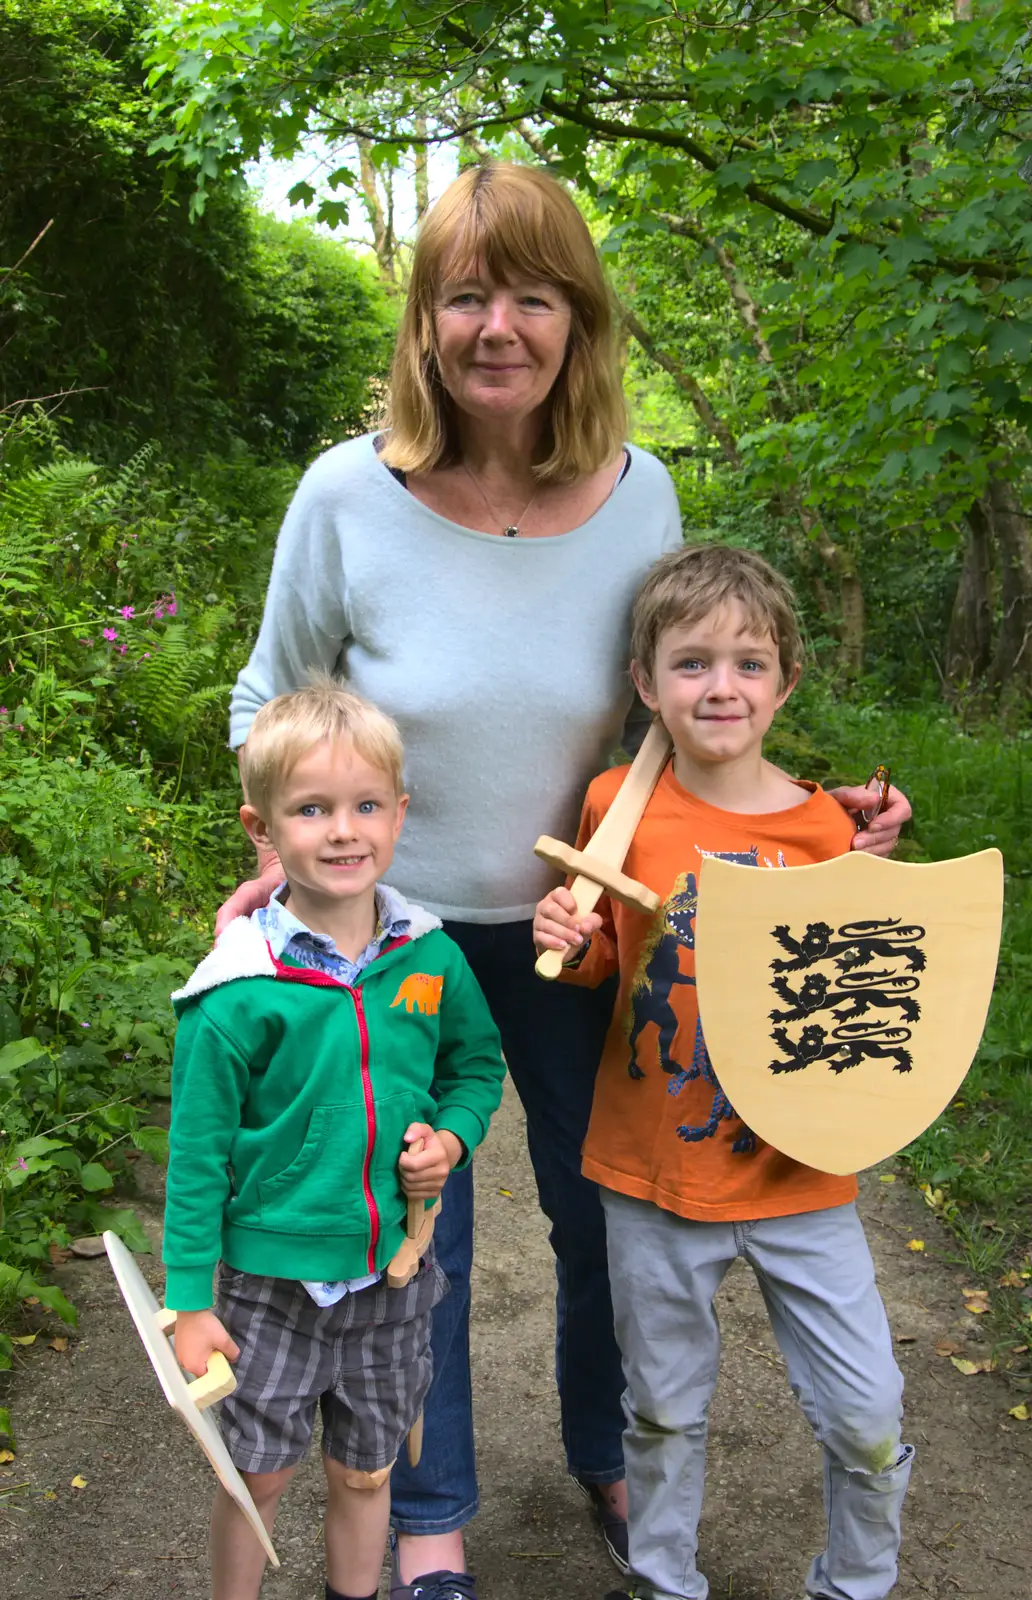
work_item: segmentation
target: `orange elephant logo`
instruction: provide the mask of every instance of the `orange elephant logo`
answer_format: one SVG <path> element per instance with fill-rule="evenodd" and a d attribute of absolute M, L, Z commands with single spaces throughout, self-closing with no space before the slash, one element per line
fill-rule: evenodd
<path fill-rule="evenodd" d="M 443 976 L 423 973 L 412 973 L 403 980 L 391 1005 L 392 1009 L 403 1003 L 407 1012 L 411 1014 L 415 1010 L 425 1014 L 434 1015 L 438 1014 L 443 985 Z"/>

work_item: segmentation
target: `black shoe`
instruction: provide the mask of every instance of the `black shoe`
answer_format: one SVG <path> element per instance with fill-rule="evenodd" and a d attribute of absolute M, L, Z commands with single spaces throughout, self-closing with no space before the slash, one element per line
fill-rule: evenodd
<path fill-rule="evenodd" d="M 402 1584 L 400 1576 L 396 1540 L 392 1533 L 391 1540 L 391 1570 L 389 1592 L 390 1600 L 478 1600 L 474 1577 L 470 1574 L 441 1570 L 418 1577 L 410 1584 Z"/>
<path fill-rule="evenodd" d="M 478 1600 L 473 1575 L 443 1570 L 418 1577 L 410 1586 L 395 1582 L 393 1573 L 389 1600 Z"/>
<path fill-rule="evenodd" d="M 602 1487 L 596 1483 L 586 1482 L 574 1477 L 572 1482 L 590 1503 L 609 1555 L 617 1569 L 624 1574 L 629 1572 L 628 1528 L 626 1520 L 613 1511 L 606 1499 Z M 627 1600 L 622 1591 L 616 1591 L 614 1600 Z"/>

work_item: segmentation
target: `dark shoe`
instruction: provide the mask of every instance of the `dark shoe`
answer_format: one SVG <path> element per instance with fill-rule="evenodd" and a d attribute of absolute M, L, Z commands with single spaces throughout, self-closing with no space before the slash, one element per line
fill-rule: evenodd
<path fill-rule="evenodd" d="M 390 1600 L 478 1600 L 473 1575 L 443 1570 L 419 1577 L 412 1584 L 406 1585 L 396 1581 L 393 1571 L 390 1592 Z"/>
<path fill-rule="evenodd" d="M 608 1552 L 616 1568 L 624 1574 L 629 1572 L 628 1528 L 626 1520 L 613 1511 L 607 1501 L 600 1485 L 573 1478 L 572 1482 L 590 1503 Z M 617 1591 L 615 1600 L 624 1600 L 622 1592 Z"/>
<path fill-rule="evenodd" d="M 396 1549 L 392 1535 L 390 1590 L 389 1594 L 390 1600 L 478 1600 L 474 1577 L 469 1574 L 443 1570 L 421 1576 L 408 1585 L 401 1582 Z"/>

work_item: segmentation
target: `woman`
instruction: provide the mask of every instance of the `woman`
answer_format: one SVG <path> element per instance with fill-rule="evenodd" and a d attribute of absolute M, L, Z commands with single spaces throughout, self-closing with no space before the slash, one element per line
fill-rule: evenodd
<path fill-rule="evenodd" d="M 502 163 L 464 172 L 433 207 L 420 230 L 392 375 L 387 429 L 329 450 L 307 472 L 283 523 L 258 642 L 232 696 L 231 743 L 239 746 L 258 707 L 320 667 L 340 672 L 398 720 L 406 745 L 411 804 L 391 875 L 392 885 L 439 914 L 468 957 L 491 1006 L 527 1120 L 530 1153 L 558 1264 L 556 1371 L 568 1470 L 593 1503 L 614 1560 L 626 1571 L 620 1360 L 612 1330 L 603 1217 L 595 1188 L 580 1176 L 580 1152 L 613 994 L 543 984 L 533 976 L 530 928 L 534 904 L 554 877 L 531 854 L 539 833 L 572 838 L 584 788 L 619 743 L 631 703 L 626 657 L 629 603 L 647 567 L 682 540 L 676 497 L 665 469 L 644 451 L 624 445 L 626 422 L 604 278 L 586 226 L 566 193 L 541 171 Z M 454 1289 L 434 1318 L 435 1379 L 426 1410 L 426 1445 L 420 1469 L 395 1468 L 392 1506 L 398 1542 L 391 1600 L 472 1600 L 460 1530 L 477 1509 L 468 1363 L 468 1290 L 472 1240 L 472 1182 L 467 1171 L 450 1177 L 437 1236 L 439 1257 Z M 263 904 L 280 879 L 278 862 L 259 861 L 259 879 L 236 892 L 219 921 Z M 887 854 L 910 807 L 894 791 L 891 805 L 859 843 Z M 846 789 L 843 803 L 860 806 L 864 792 Z"/>

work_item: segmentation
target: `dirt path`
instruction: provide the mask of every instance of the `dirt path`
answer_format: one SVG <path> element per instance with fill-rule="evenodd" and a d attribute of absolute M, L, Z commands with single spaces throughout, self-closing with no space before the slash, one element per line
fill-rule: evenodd
<path fill-rule="evenodd" d="M 163 1403 L 104 1261 L 69 1263 L 61 1280 L 80 1308 L 80 1331 L 68 1352 L 28 1350 L 10 1396 L 22 1442 L 16 1462 L 0 1468 L 0 1592 L 5 1600 L 206 1600 L 205 1525 L 210 1488 L 208 1467 Z M 934 1347 L 947 1338 L 984 1357 L 977 1319 L 963 1310 L 960 1289 L 970 1281 L 947 1264 L 949 1243 L 912 1190 L 868 1176 L 864 1183 L 865 1216 L 907 1383 L 907 1436 L 919 1449 L 907 1511 L 899 1600 L 1028 1600 L 1032 1589 L 1032 1426 L 1007 1417 L 1016 1398 L 1002 1376 L 963 1377 Z M 483 1510 L 469 1532 L 469 1554 L 484 1600 L 597 1600 L 616 1581 L 590 1528 L 583 1502 L 563 1476 L 551 1366 L 553 1278 L 544 1222 L 537 1210 L 518 1105 L 510 1090 L 478 1165 L 479 1199 L 474 1354 Z M 736 1268 L 722 1290 L 725 1361 L 712 1419 L 709 1482 L 702 1532 L 702 1560 L 716 1600 L 802 1600 L 807 1558 L 820 1545 L 822 1520 L 818 1453 L 790 1394 L 751 1274 Z M 265 1581 L 269 1600 L 321 1600 L 318 1467 L 307 1466 L 286 1499 L 276 1539 L 284 1570 Z M 928 1241 L 923 1256 L 904 1248 L 914 1233 Z M 161 1269 L 152 1257 L 144 1267 L 157 1288 Z M 142 1212 L 157 1228 L 157 1194 Z M 85 1489 L 70 1487 L 77 1473 L 88 1481 Z"/>

